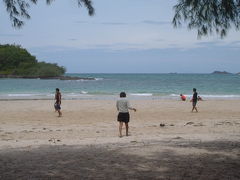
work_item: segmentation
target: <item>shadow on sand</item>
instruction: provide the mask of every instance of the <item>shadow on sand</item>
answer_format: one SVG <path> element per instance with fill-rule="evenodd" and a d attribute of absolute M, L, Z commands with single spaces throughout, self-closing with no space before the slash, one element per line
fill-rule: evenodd
<path fill-rule="evenodd" d="M 142 179 L 179 180 L 240 180 L 240 142 L 218 141 L 204 143 L 196 142 L 186 142 L 180 141 L 178 142 L 161 142 L 146 146 L 142 145 L 136 146 L 130 146 L 110 148 L 106 146 L 43 146 L 36 149 L 18 149 L 6 151 L 0 151 L 0 179 L 6 180 L 11 179 L 34 179 L 120 179 Z M 157 149 L 165 146 L 165 150 L 156 151 L 152 154 L 140 155 L 132 153 L 132 151 L 142 151 L 153 148 Z M 190 150 L 195 148 L 195 153 L 179 154 L 174 149 Z M 204 152 L 199 152 L 196 150 L 204 150 Z"/>

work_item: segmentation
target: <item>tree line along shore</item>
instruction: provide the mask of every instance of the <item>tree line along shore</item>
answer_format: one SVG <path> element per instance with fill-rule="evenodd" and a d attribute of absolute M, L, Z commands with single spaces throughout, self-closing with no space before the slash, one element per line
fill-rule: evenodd
<path fill-rule="evenodd" d="M 32 55 L 25 49 L 18 45 L 14 45 L 6 44 L 4 45 L 0 45 L 0 78 L 24 78 L 33 79 L 37 78 L 44 79 L 50 79 L 71 80 L 95 80 L 95 78 L 86 78 L 80 77 L 64 76 L 64 75 L 66 71 L 66 67 L 60 66 L 56 63 L 52 63 L 40 62 L 36 59 L 36 57 Z"/>

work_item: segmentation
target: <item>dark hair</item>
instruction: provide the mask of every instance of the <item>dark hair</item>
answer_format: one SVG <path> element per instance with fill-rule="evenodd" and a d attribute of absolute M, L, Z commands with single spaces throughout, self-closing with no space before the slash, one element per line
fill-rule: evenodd
<path fill-rule="evenodd" d="M 59 92 L 59 88 L 55 88 L 57 89 L 55 90 Z"/>
<path fill-rule="evenodd" d="M 121 92 L 120 95 L 121 99 L 123 97 L 126 97 L 126 93 L 125 92 Z"/>
<path fill-rule="evenodd" d="M 196 92 L 196 88 L 193 88 L 193 91 Z"/>

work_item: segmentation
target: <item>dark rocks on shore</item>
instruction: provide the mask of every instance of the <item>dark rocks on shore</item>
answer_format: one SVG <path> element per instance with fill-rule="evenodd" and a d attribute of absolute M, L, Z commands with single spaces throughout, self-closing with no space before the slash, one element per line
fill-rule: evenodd
<path fill-rule="evenodd" d="M 64 76 L 59 76 L 55 77 L 47 76 L 26 76 L 10 75 L 1 75 L 0 73 L 0 78 L 15 78 L 19 79 L 17 78 L 22 79 L 47 79 L 45 80 L 49 79 L 53 79 L 66 80 L 95 80 L 95 78 L 87 77 L 80 77 Z"/>

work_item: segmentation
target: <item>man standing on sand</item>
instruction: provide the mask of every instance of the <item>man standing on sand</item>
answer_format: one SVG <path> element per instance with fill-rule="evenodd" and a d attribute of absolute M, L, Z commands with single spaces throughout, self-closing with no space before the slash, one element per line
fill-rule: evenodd
<path fill-rule="evenodd" d="M 196 112 L 198 112 L 196 105 L 198 100 L 198 94 L 195 87 L 194 89 L 193 87 L 193 92 L 192 103 L 192 107 L 193 105 L 192 109 L 192 113 L 195 108 Z"/>
<path fill-rule="evenodd" d="M 57 117 L 61 117 L 62 116 L 61 107 L 61 94 L 59 88 L 56 88 L 55 99 L 56 100 L 54 106 L 56 111 L 58 112 L 59 116 Z"/>

